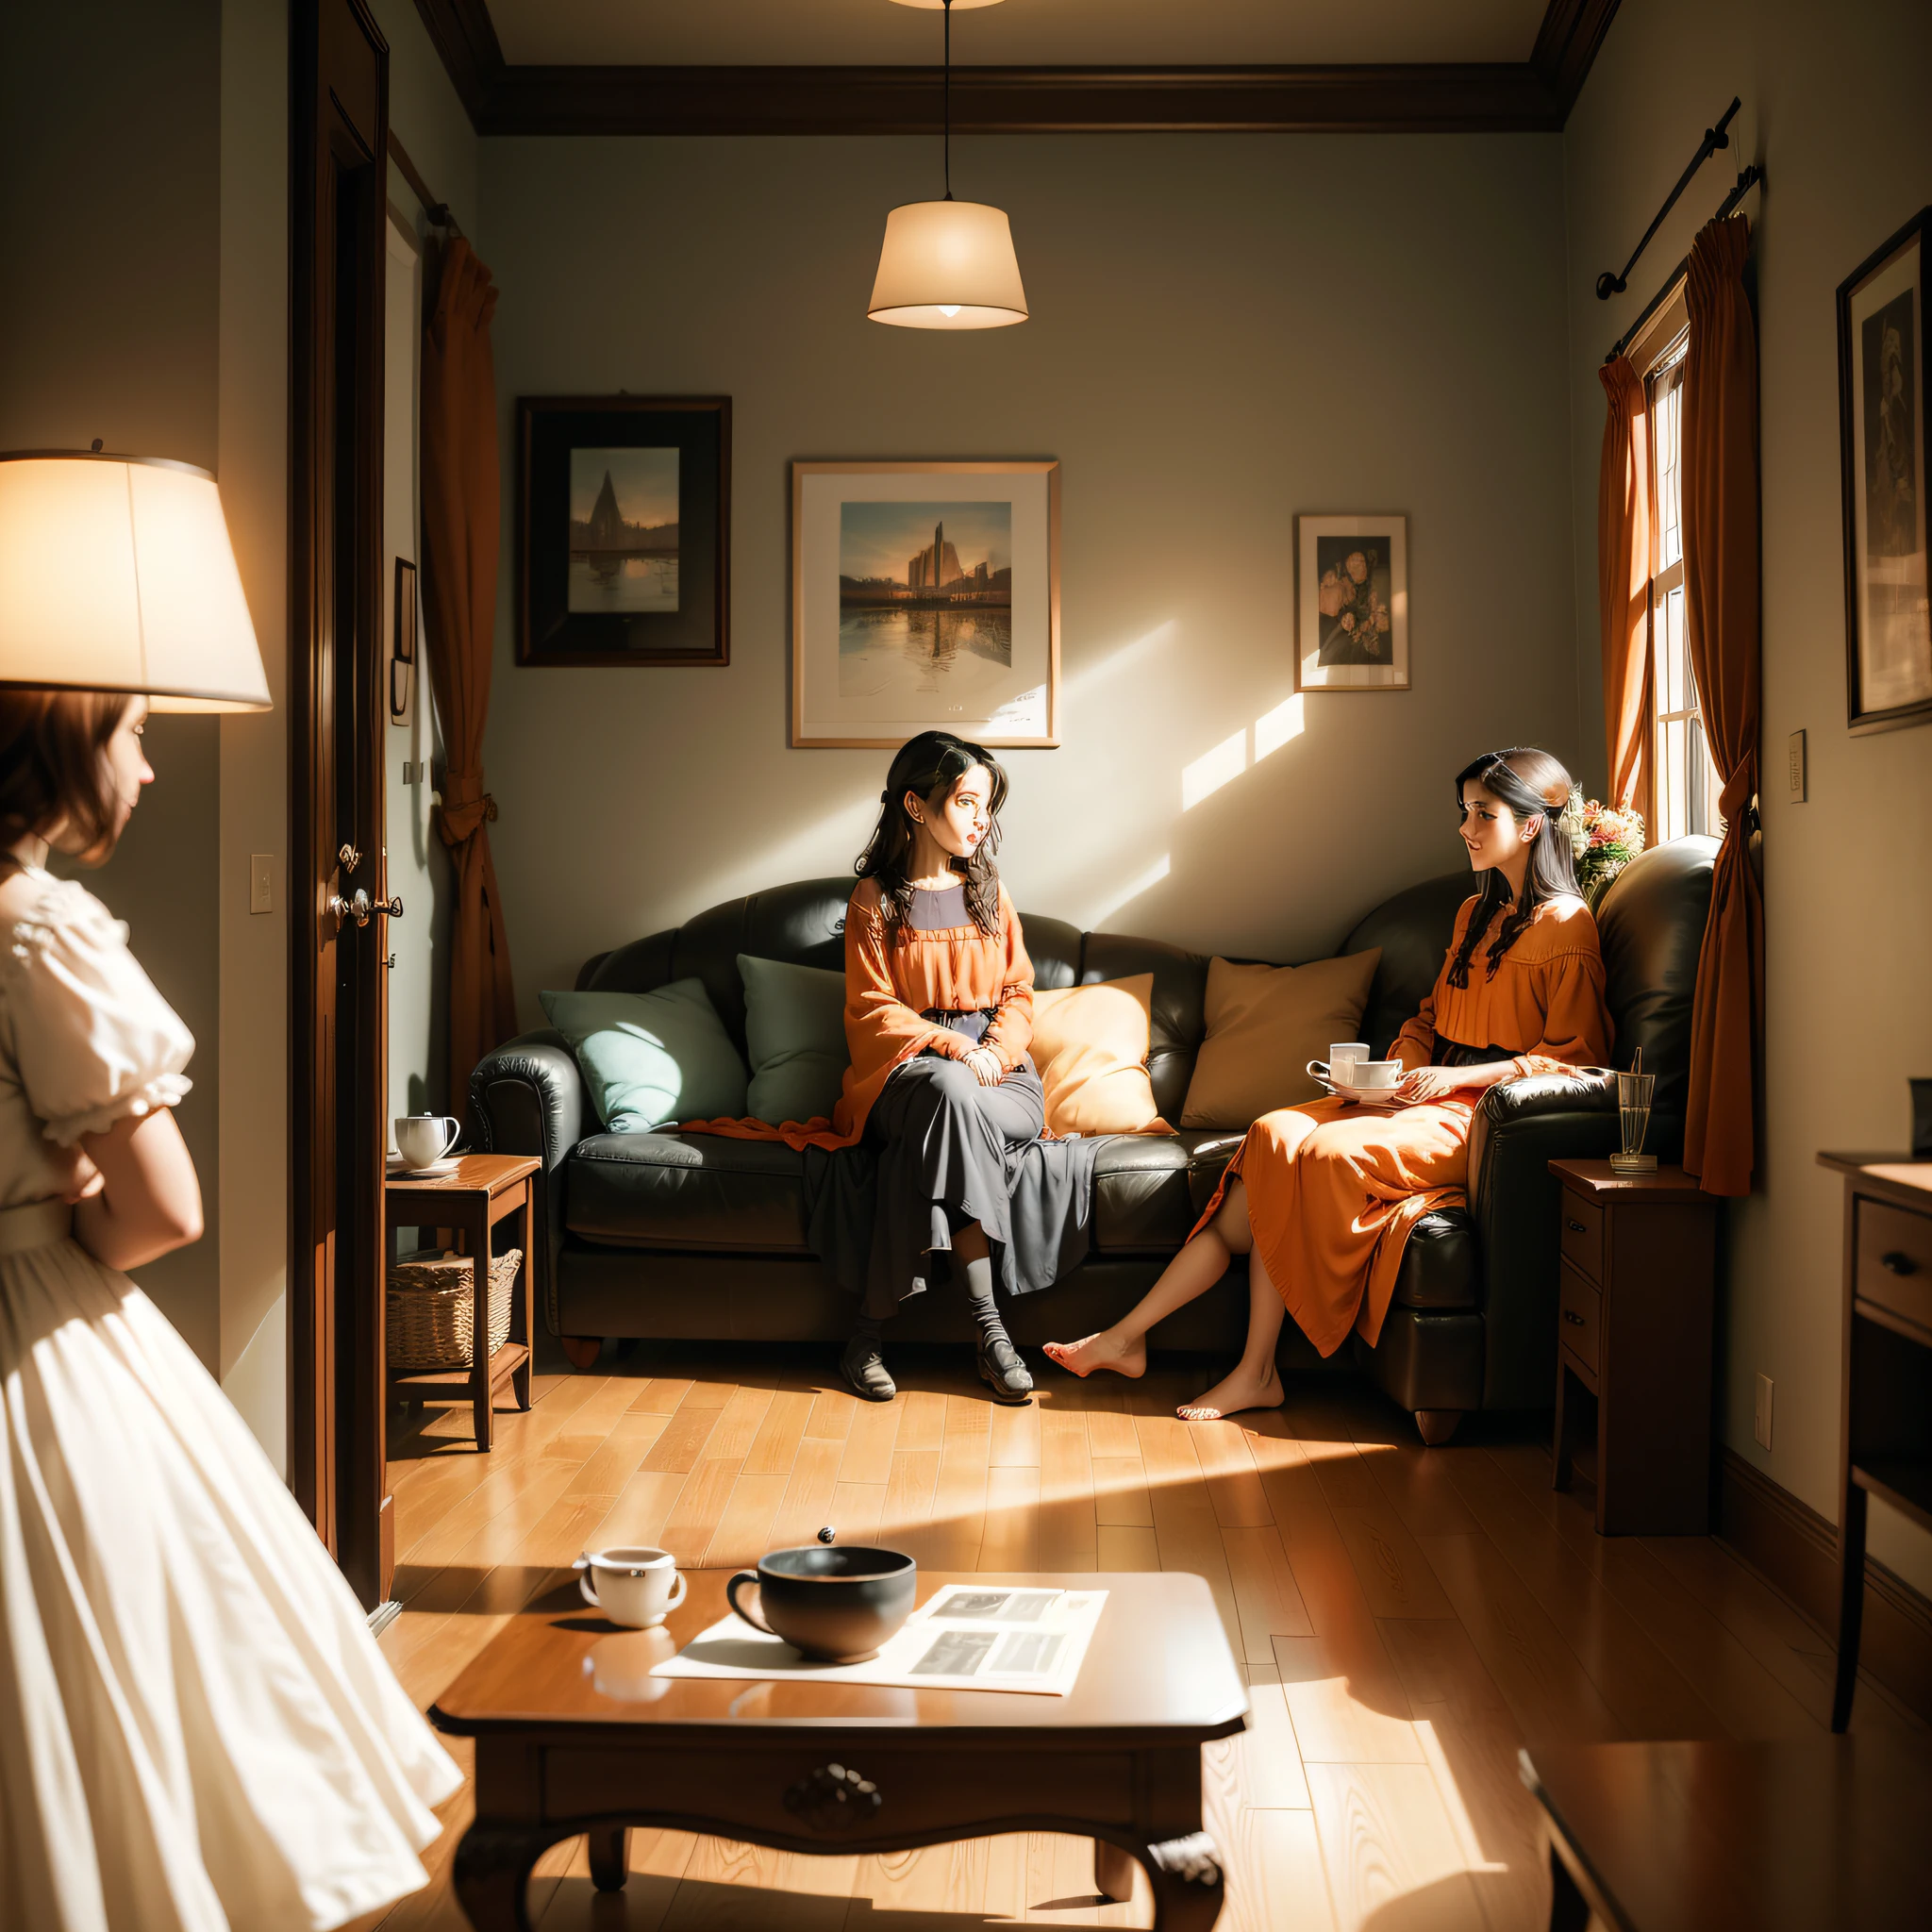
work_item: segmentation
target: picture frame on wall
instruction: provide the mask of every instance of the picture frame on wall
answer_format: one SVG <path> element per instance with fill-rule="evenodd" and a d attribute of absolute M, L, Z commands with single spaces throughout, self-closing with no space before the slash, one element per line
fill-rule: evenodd
<path fill-rule="evenodd" d="M 1928 604 L 1927 416 L 1925 387 L 1927 358 L 1926 259 L 1932 208 L 1924 208 L 1860 264 L 1837 290 L 1845 581 L 1848 724 L 1854 734 L 1932 722 L 1932 604 Z"/>
<path fill-rule="evenodd" d="M 516 657 L 524 666 L 727 665 L 728 658 L 731 399 L 719 396 L 525 396 L 517 399 L 517 497 L 515 521 Z"/>
<path fill-rule="evenodd" d="M 1295 518 L 1296 588 L 1296 691 L 1407 691 L 1410 684 L 1406 514 L 1301 514 Z"/>
<path fill-rule="evenodd" d="M 799 460 L 792 463 L 792 673 L 791 742 L 797 747 L 894 748 L 922 730 L 941 728 L 992 748 L 1058 747 L 1059 683 L 1059 463 L 1053 459 L 999 461 L 908 459 L 880 461 Z"/>

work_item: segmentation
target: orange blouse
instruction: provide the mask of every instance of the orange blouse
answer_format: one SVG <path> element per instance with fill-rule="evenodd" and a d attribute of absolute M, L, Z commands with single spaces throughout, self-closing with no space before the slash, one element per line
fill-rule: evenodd
<path fill-rule="evenodd" d="M 864 880 L 849 901 L 844 931 L 845 1025 L 851 1058 L 833 1117 L 775 1126 L 754 1120 L 682 1123 L 682 1130 L 832 1148 L 856 1144 L 889 1076 L 900 1064 L 924 1051 L 960 1059 L 974 1048 L 972 1040 L 924 1018 L 925 1012 L 993 1011 L 980 1044 L 994 1051 L 1008 1074 L 1023 1062 L 1032 1037 L 1033 971 L 1024 942 L 1021 923 L 1003 884 L 999 889 L 1000 929 L 988 935 L 975 924 L 935 930 L 888 927 L 875 882 Z"/>
<path fill-rule="evenodd" d="M 1567 895 L 1541 903 L 1529 925 L 1489 976 L 1489 955 L 1507 913 L 1498 916 L 1470 960 L 1467 988 L 1450 986 L 1449 970 L 1479 898 L 1474 895 L 1461 906 L 1442 969 L 1415 1016 L 1402 1028 L 1391 1052 L 1408 1072 L 1430 1064 L 1438 1035 L 1474 1048 L 1500 1047 L 1513 1054 L 1517 1076 L 1557 1072 L 1571 1066 L 1608 1064 L 1612 1028 L 1605 1002 L 1605 974 L 1594 919 L 1582 899 Z"/>

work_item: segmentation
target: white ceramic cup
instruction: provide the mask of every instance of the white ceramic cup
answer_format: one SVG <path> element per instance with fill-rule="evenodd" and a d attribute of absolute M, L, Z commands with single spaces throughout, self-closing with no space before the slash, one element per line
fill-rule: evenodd
<path fill-rule="evenodd" d="M 396 1145 L 406 1165 L 411 1168 L 425 1167 L 441 1158 L 455 1144 L 460 1133 L 460 1124 L 453 1118 L 422 1114 L 397 1118 L 391 1123 Z"/>
<path fill-rule="evenodd" d="M 584 1600 L 615 1623 L 638 1629 L 660 1624 L 668 1612 L 683 1602 L 688 1587 L 686 1578 L 676 1571 L 675 1557 L 666 1549 L 649 1546 L 620 1546 L 584 1553 L 575 1567 L 580 1571 L 579 1587 Z"/>
<path fill-rule="evenodd" d="M 1327 1060 L 1311 1060 L 1307 1063 L 1307 1070 L 1309 1074 L 1324 1081 L 1345 1086 L 1351 1084 L 1350 1068 L 1357 1062 L 1369 1060 L 1372 1050 L 1366 1042 L 1334 1042 L 1329 1046 Z"/>
<path fill-rule="evenodd" d="M 1357 1059 L 1350 1068 L 1351 1083 L 1357 1091 L 1389 1091 L 1398 1087 L 1404 1075 L 1403 1063 L 1399 1060 Z"/>

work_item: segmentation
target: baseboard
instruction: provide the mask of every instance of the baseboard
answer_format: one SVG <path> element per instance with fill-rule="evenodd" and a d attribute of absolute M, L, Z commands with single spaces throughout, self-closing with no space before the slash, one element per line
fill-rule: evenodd
<path fill-rule="evenodd" d="M 1838 1537 L 1835 1526 L 1730 1448 L 1720 1451 L 1719 1535 L 1829 1638 L 1837 1631 L 1839 1595 Z M 1859 1663 L 1864 1670 L 1922 1716 L 1932 1722 L 1932 1602 L 1884 1565 L 1867 1556 Z"/>

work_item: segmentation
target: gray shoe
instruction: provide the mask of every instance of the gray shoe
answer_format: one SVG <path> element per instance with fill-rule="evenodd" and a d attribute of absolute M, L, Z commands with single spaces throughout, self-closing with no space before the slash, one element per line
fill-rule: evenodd
<path fill-rule="evenodd" d="M 893 1401 L 897 1388 L 883 1362 L 878 1341 L 874 1338 L 855 1333 L 844 1345 L 840 1363 L 841 1374 L 854 1392 L 863 1399 L 880 1403 Z"/>
<path fill-rule="evenodd" d="M 1018 1352 L 1005 1334 L 981 1337 L 977 1353 L 977 1366 L 980 1376 L 991 1387 L 996 1400 L 1009 1404 L 1024 1404 L 1030 1398 L 1034 1389 L 1033 1381 Z"/>

